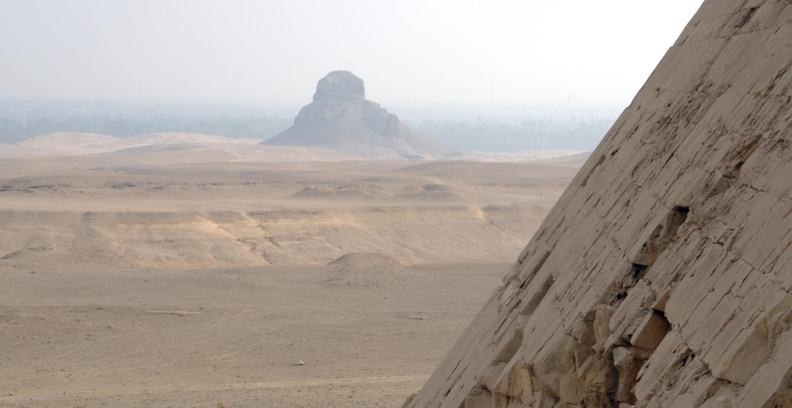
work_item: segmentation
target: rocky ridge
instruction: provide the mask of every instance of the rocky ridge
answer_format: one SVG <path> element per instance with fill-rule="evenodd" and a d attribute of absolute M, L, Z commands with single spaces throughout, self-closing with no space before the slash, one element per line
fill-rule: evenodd
<path fill-rule="evenodd" d="M 792 153 L 789 131 L 792 125 L 792 4 L 788 1 L 707 0 L 577 176 L 518 259 L 514 267 L 423 388 L 405 407 L 498 407 L 569 408 L 573 407 L 710 408 L 745 407 L 775 408 L 792 406 Z"/>
<path fill-rule="evenodd" d="M 435 142 L 401 122 L 397 115 L 390 113 L 378 104 L 365 99 L 365 91 L 362 79 L 347 71 L 333 71 L 319 81 L 312 103 L 302 108 L 295 119 L 293 126 L 261 143 L 268 145 L 301 146 L 314 146 L 330 148 L 344 152 L 377 159 L 416 159 L 439 158 L 453 151 Z"/>

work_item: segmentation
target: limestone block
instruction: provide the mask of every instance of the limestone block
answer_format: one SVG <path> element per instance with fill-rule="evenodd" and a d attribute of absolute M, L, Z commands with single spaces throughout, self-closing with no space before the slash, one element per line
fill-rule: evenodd
<path fill-rule="evenodd" d="M 529 368 L 526 364 L 522 363 L 521 364 L 513 365 L 506 375 L 504 375 L 494 389 L 497 394 L 505 396 L 511 399 L 518 400 L 523 403 L 527 403 L 533 399 L 533 390 L 534 386 L 532 380 L 532 374 Z"/>
<path fill-rule="evenodd" d="M 616 309 L 608 305 L 598 305 L 596 309 L 594 327 L 596 339 L 596 343 L 594 349 L 602 353 L 606 342 L 612 332 L 610 328 L 610 321 Z"/>
<path fill-rule="evenodd" d="M 610 347 L 611 345 L 620 344 L 625 341 L 629 341 L 644 315 L 648 310 L 648 306 L 654 302 L 656 296 L 653 290 L 643 281 L 639 281 L 636 285 L 628 290 L 626 296 L 611 318 L 609 324 L 610 329 L 612 333 L 606 341 L 605 346 Z"/>
<path fill-rule="evenodd" d="M 775 350 L 772 357 L 761 369 L 756 371 L 743 389 L 739 399 L 739 406 L 761 406 L 768 401 L 775 401 L 778 406 L 792 406 L 792 369 L 792 332 L 786 331 L 777 337 Z"/>
<path fill-rule="evenodd" d="M 618 386 L 618 379 L 617 370 L 614 366 L 612 361 L 604 356 L 599 354 L 592 354 L 588 358 L 578 369 L 577 373 L 580 383 L 584 388 L 583 405 L 595 407 L 600 406 L 606 406 L 612 403 L 611 395 L 614 395 Z"/>
<path fill-rule="evenodd" d="M 670 329 L 669 323 L 663 314 L 653 310 L 648 313 L 644 319 L 639 325 L 632 337 L 631 342 L 634 347 L 641 348 L 650 351 L 655 350 L 665 337 Z"/>
<path fill-rule="evenodd" d="M 531 363 L 535 376 L 541 387 L 547 390 L 558 399 L 566 403 L 579 403 L 582 398 L 582 388 L 576 375 L 577 369 L 574 352 L 577 346 L 571 336 L 560 334 L 553 338 L 552 342 L 535 356 Z"/>

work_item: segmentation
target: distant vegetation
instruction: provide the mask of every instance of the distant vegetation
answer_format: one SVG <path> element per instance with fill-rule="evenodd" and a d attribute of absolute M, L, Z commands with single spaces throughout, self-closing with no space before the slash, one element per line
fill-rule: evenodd
<path fill-rule="evenodd" d="M 91 117 L 81 116 L 51 117 L 47 116 L 19 117 L 0 116 L 0 142 L 11 143 L 34 137 L 43 134 L 55 132 L 89 132 L 124 138 L 146 133 L 169 132 L 201 133 L 236 138 L 266 139 L 289 127 L 292 123 L 292 119 L 260 116 L 240 116 L 236 117 L 220 116 L 209 117 L 195 116 L 159 116 L 146 118 L 136 117 Z"/>
<path fill-rule="evenodd" d="M 166 105 L 150 106 L 114 103 L 103 101 L 44 101 L 0 101 L 0 143 L 12 143 L 51 132 L 90 132 L 125 138 L 145 133 L 168 132 L 180 132 L 210 134 L 234 138 L 266 139 L 291 126 L 296 109 L 268 110 L 254 107 L 193 105 Z M 405 118 L 408 124 L 425 135 L 449 147 L 459 150 L 486 152 L 510 152 L 529 149 L 594 149 L 613 123 L 612 119 L 593 118 L 589 119 L 572 118 L 568 119 L 526 118 L 506 123 L 481 119 L 413 122 Z"/>
<path fill-rule="evenodd" d="M 557 119 L 542 118 L 540 119 L 523 119 L 510 123 L 489 122 L 480 120 L 473 122 L 446 121 L 441 123 L 429 121 L 410 125 L 438 142 L 459 150 L 486 152 L 511 152 L 530 149 L 576 149 L 593 150 L 615 121 L 611 119 L 582 119 L 574 118 L 561 120 Z"/>
<path fill-rule="evenodd" d="M 295 108 L 269 109 L 258 106 L 246 106 L 231 104 L 165 104 L 151 105 L 94 99 L 90 100 L 0 100 L 0 142 L 11 143 L 53 132 L 89 132 L 124 138 L 146 133 L 169 132 L 201 133 L 237 138 L 267 139 L 292 125 Z"/>

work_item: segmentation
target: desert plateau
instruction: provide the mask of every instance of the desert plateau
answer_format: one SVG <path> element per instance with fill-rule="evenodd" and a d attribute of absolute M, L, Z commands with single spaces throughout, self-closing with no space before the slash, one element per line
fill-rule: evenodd
<path fill-rule="evenodd" d="M 523 152 L 533 160 L 497 162 L 515 155 L 479 157 L 480 161 L 376 161 L 318 148 L 267 146 L 200 135 L 162 134 L 122 140 L 99 135 L 50 134 L 1 148 L 5 156 L 0 166 L 0 328 L 0 406 L 17 407 L 215 407 L 331 407 L 364 406 L 399 407 L 408 396 L 417 391 L 489 295 L 587 156 L 576 152 Z"/>

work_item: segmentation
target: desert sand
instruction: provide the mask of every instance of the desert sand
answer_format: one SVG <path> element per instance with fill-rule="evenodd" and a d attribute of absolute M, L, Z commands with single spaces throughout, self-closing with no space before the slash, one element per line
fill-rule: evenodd
<path fill-rule="evenodd" d="M 9 146 L 0 165 L 0 340 L 0 407 L 214 407 L 221 402 L 227 407 L 397 407 L 420 387 L 493 290 L 584 160 L 586 155 L 557 159 L 530 152 L 511 156 L 546 160 L 496 162 L 503 158 L 487 157 L 485 161 L 372 161 L 320 148 L 281 147 L 171 134 L 125 141 L 94 134 L 87 137 L 60 134 Z"/>

